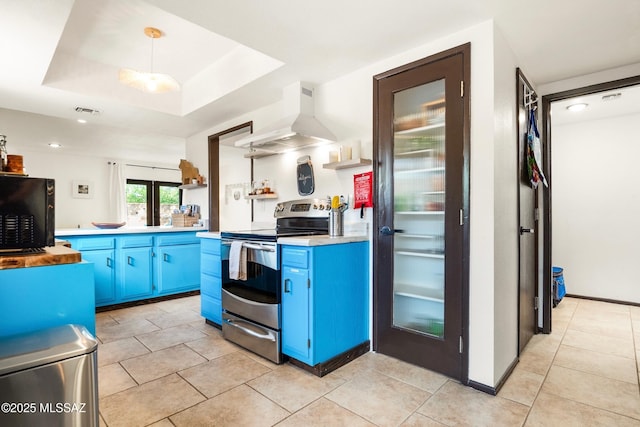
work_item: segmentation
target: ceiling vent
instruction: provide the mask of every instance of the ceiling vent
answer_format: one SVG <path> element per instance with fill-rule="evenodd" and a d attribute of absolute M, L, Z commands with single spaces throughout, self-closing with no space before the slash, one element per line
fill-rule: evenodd
<path fill-rule="evenodd" d="M 621 97 L 622 94 L 620 93 L 615 93 L 611 94 L 603 95 L 602 98 L 603 101 L 610 101 L 615 100 Z"/>
<path fill-rule="evenodd" d="M 77 107 L 76 106 L 75 111 L 81 113 L 85 113 L 95 115 L 102 113 L 98 110 L 93 109 L 84 107 Z"/>

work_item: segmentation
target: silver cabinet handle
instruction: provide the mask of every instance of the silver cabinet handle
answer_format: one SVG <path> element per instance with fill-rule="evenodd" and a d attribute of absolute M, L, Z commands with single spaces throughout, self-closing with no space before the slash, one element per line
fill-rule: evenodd
<path fill-rule="evenodd" d="M 134 266 L 133 265 L 133 258 L 130 256 L 126 257 L 128 258 L 127 261 L 128 265 Z"/>
<path fill-rule="evenodd" d="M 163 256 L 163 261 L 168 262 L 169 262 L 169 255 L 166 253 L 164 253 Z"/>
<path fill-rule="evenodd" d="M 247 334 L 257 338 L 275 342 L 276 340 L 274 336 L 268 333 L 264 334 L 261 334 L 242 326 L 235 321 L 231 319 L 225 319 L 225 322 L 229 325 L 239 329 Z"/>
<path fill-rule="evenodd" d="M 290 293 L 291 291 L 290 286 L 287 285 L 291 283 L 291 280 L 289 279 L 285 279 L 284 282 L 284 292 L 286 293 Z"/>
<path fill-rule="evenodd" d="M 111 268 L 113 266 L 113 262 L 112 262 L 111 258 L 107 257 L 106 259 L 106 263 L 107 267 Z"/>

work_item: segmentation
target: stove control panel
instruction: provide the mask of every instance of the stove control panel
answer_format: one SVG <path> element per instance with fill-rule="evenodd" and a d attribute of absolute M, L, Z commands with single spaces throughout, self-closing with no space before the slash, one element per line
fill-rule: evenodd
<path fill-rule="evenodd" d="M 276 205 L 274 212 L 274 218 L 299 217 L 327 217 L 330 210 L 330 201 L 325 199 L 316 199 L 303 199 L 281 202 Z"/>

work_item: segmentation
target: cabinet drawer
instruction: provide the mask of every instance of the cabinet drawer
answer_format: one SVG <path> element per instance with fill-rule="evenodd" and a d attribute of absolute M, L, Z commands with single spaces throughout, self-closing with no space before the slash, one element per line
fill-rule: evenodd
<path fill-rule="evenodd" d="M 308 262 L 309 254 L 308 250 L 286 247 L 282 249 L 282 264 L 295 267 L 306 268 L 308 267 Z"/>
<path fill-rule="evenodd" d="M 199 244 L 202 239 L 196 236 L 194 231 L 194 233 L 187 232 L 189 233 L 166 233 L 161 235 L 157 235 L 156 240 L 158 246 L 180 245 L 189 244 Z"/>
<path fill-rule="evenodd" d="M 201 252 L 209 254 L 220 255 L 220 240 L 218 239 L 212 239 L 204 238 L 200 240 L 201 244 Z"/>
<path fill-rule="evenodd" d="M 206 253 L 201 253 L 201 272 L 205 274 L 211 275 L 220 278 L 221 276 L 221 260 L 219 255 L 214 255 Z"/>
<path fill-rule="evenodd" d="M 205 274 L 201 274 L 201 282 L 200 286 L 201 294 L 210 296 L 217 299 L 221 299 L 221 279 Z"/>
<path fill-rule="evenodd" d="M 72 243 L 72 248 L 76 250 L 83 251 L 91 250 L 108 249 L 113 249 L 115 246 L 115 239 L 111 237 L 103 237 L 99 238 L 81 238 L 76 241 L 74 246 Z"/>
<path fill-rule="evenodd" d="M 119 248 L 149 247 L 153 245 L 153 237 L 150 235 L 145 235 L 143 236 L 125 236 L 117 238 L 117 244 Z"/>

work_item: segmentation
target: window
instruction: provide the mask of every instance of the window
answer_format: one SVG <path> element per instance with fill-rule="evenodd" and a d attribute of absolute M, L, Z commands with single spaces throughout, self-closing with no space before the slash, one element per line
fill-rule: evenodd
<path fill-rule="evenodd" d="M 173 211 L 179 209 L 182 199 L 182 191 L 179 189 L 180 183 L 142 180 L 128 179 L 126 189 L 127 215 L 127 224 L 130 226 L 136 226 L 171 225 L 171 215 Z"/>

